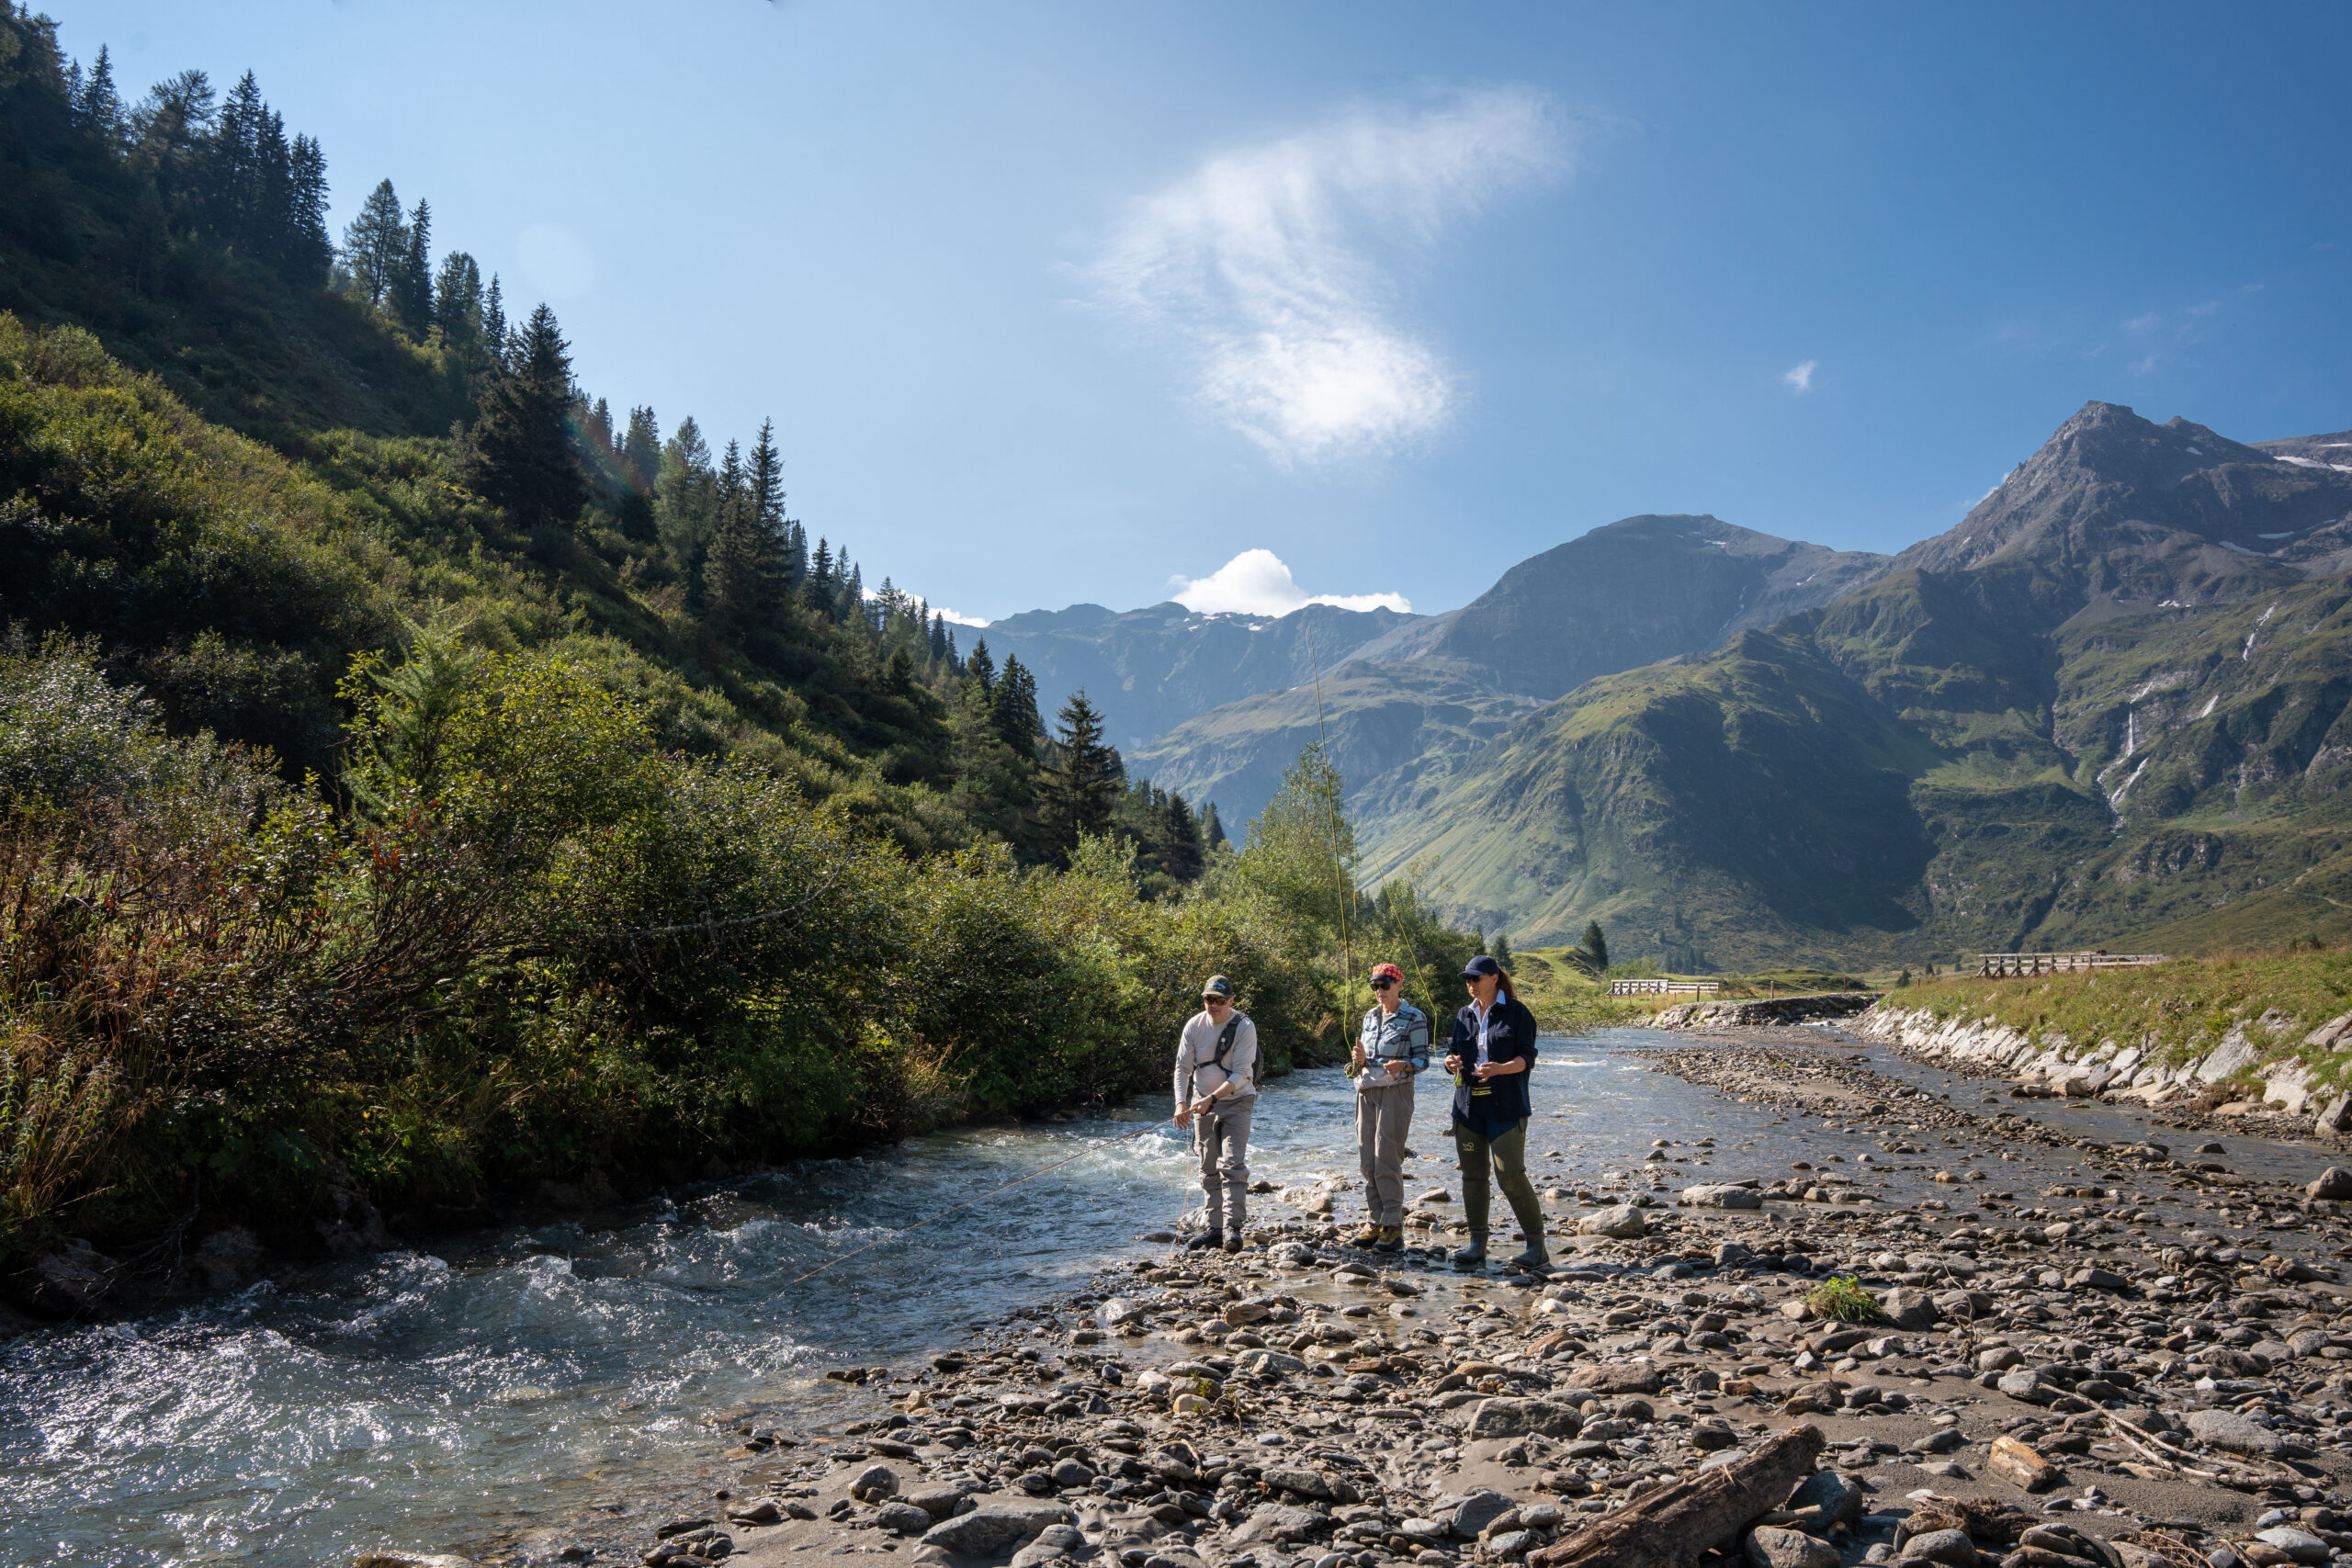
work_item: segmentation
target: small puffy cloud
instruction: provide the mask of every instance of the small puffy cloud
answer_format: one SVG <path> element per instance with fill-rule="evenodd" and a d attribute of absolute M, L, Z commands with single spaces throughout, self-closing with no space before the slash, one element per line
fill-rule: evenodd
<path fill-rule="evenodd" d="M 1781 378 L 1784 384 L 1795 393 L 1802 394 L 1808 392 L 1811 389 L 1814 375 L 1818 366 L 1818 360 L 1808 359 L 1784 372 Z"/>
<path fill-rule="evenodd" d="M 1562 117 L 1547 98 L 1521 88 L 1468 92 L 1444 107 L 1409 115 L 1362 109 L 1300 134 L 1220 154 L 1135 205 L 1090 272 L 1096 299 L 1112 312 L 1181 346 L 1192 360 L 1199 398 L 1217 415 L 1285 465 L 1385 452 L 1441 427 L 1457 399 L 1455 381 L 1434 349 L 1403 319 L 1391 254 L 1429 247 L 1501 193 L 1551 175 L 1566 161 Z"/>
<path fill-rule="evenodd" d="M 1361 611 L 1383 608 L 1410 614 L 1409 601 L 1395 592 L 1349 595 L 1328 594 L 1311 595 L 1296 584 L 1290 568 L 1269 549 L 1259 548 L 1243 551 L 1210 575 L 1197 579 L 1174 579 L 1173 601 L 1201 614 L 1241 614 L 1280 616 L 1314 604 Z"/>
<path fill-rule="evenodd" d="M 976 628 L 984 627 L 991 623 L 987 619 L 965 615 L 948 607 L 935 604 L 929 607 L 950 625 Z"/>

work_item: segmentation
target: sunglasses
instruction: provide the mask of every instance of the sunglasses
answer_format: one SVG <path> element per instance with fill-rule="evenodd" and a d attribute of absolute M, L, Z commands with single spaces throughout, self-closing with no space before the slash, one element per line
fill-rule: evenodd
<path fill-rule="evenodd" d="M 1370 982 L 1371 987 L 1375 990 L 1383 990 L 1396 987 L 1398 982 L 1391 978 L 1383 977 L 1374 979 Z"/>

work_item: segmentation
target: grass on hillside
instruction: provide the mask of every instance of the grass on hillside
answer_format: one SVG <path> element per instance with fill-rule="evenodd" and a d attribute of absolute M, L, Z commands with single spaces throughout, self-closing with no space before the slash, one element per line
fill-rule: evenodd
<path fill-rule="evenodd" d="M 2038 1043 L 2091 1045 L 2106 1041 L 2151 1048 L 2161 1060 L 2180 1061 L 2210 1050 L 2234 1025 L 2244 1025 L 2248 1037 L 2276 1052 L 2292 1046 L 2321 1023 L 2352 1010 L 2352 951 L 2289 951 L 2210 959 L 2184 958 L 2149 967 L 2004 979 L 1950 977 L 1917 983 L 1894 996 L 1895 1006 L 1924 1009 L 1939 1019 L 1989 1020 L 2015 1028 Z M 2307 1064 L 2325 1081 L 2334 1081 L 2346 1064 L 2326 1060 L 2330 1054 L 2312 1047 Z"/>

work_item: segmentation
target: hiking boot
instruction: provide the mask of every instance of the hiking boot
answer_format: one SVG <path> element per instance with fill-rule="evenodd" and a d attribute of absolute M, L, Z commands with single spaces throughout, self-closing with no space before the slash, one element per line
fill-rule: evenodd
<path fill-rule="evenodd" d="M 1193 1237 L 1185 1245 L 1185 1250 L 1192 1251 L 1213 1249 L 1223 1246 L 1223 1238 L 1219 1233 L 1211 1231 Z"/>
<path fill-rule="evenodd" d="M 1549 1258 L 1542 1241 L 1532 1241 L 1523 1251 L 1508 1260 L 1506 1268 L 1535 1271 L 1548 1269 Z"/>
<path fill-rule="evenodd" d="M 1474 1235 L 1466 1247 L 1457 1248 L 1452 1255 L 1451 1263 L 1453 1268 L 1463 1269 L 1483 1267 L 1487 1258 L 1485 1236 Z"/>
<path fill-rule="evenodd" d="M 1375 1247 L 1379 1241 L 1382 1234 L 1382 1227 L 1368 1221 L 1348 1238 L 1347 1245 L 1360 1248 Z"/>
<path fill-rule="evenodd" d="M 1377 1237 L 1371 1243 L 1371 1249 L 1382 1253 L 1396 1253 L 1401 1251 L 1404 1245 L 1402 1226 L 1379 1227 Z"/>
<path fill-rule="evenodd" d="M 1243 1251 L 1245 1244 L 1241 1236 L 1237 1234 L 1225 1238 L 1221 1245 L 1224 1250 L 1230 1254 L 1238 1254 Z"/>

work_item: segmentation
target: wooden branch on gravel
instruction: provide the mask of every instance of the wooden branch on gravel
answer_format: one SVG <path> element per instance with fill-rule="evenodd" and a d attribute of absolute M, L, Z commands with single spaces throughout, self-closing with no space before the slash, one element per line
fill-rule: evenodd
<path fill-rule="evenodd" d="M 1601 1517 L 1579 1531 L 1529 1556 L 1531 1568 L 1687 1568 L 1709 1550 L 1732 1544 L 1751 1523 L 1779 1507 L 1811 1472 L 1826 1442 L 1818 1427 L 1799 1424 L 1770 1436 L 1743 1459 L 1660 1487 Z"/>

